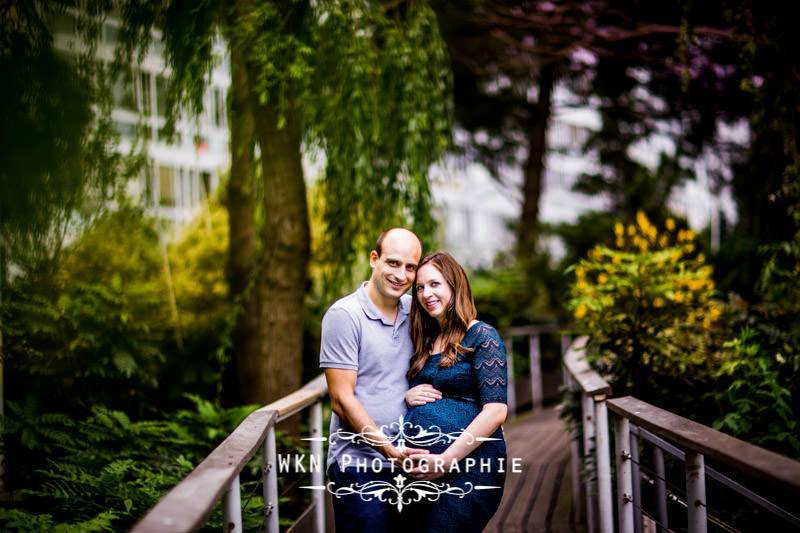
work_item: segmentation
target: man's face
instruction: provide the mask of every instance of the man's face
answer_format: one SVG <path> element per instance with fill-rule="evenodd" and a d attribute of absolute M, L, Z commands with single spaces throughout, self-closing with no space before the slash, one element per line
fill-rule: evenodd
<path fill-rule="evenodd" d="M 370 255 L 370 264 L 372 268 L 371 282 L 382 296 L 388 299 L 398 299 L 410 289 L 415 279 L 417 265 L 421 257 L 421 247 L 417 238 L 411 232 L 393 231 L 384 237 L 382 245 L 382 252 L 380 256 L 374 250 Z"/>

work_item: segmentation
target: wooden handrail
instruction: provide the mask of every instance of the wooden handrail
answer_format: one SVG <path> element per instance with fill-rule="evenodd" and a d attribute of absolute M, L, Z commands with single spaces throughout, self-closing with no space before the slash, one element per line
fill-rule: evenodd
<path fill-rule="evenodd" d="M 300 389 L 253 412 L 185 478 L 169 491 L 131 530 L 135 533 L 161 533 L 167 531 L 194 531 L 201 527 L 217 503 L 228 489 L 231 483 L 263 443 L 268 430 L 280 419 L 311 405 L 327 393 L 327 385 L 324 375 L 320 375 Z"/>
<path fill-rule="evenodd" d="M 759 447 L 652 405 L 631 396 L 607 400 L 608 409 L 623 417 L 628 418 L 631 422 L 675 443 L 681 447 L 721 462 L 760 479 L 770 482 L 800 495 L 800 462 Z"/>
<path fill-rule="evenodd" d="M 585 393 L 591 396 L 600 395 L 609 395 L 613 392 L 611 386 L 596 372 L 591 368 L 585 357 L 585 347 L 589 337 L 584 336 L 576 339 L 564 355 L 564 365 L 581 388 Z"/>

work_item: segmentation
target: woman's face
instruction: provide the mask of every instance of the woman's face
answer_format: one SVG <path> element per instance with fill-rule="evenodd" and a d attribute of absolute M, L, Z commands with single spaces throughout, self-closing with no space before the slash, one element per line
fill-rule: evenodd
<path fill-rule="evenodd" d="M 453 292 L 449 285 L 445 280 L 441 272 L 432 264 L 429 263 L 424 265 L 418 270 L 415 285 L 416 297 L 423 308 L 434 318 L 441 324 L 445 317 L 445 312 L 453 297 Z"/>

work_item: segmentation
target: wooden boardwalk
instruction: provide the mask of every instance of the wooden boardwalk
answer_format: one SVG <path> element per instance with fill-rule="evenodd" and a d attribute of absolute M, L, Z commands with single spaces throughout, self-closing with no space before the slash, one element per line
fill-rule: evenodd
<path fill-rule="evenodd" d="M 504 428 L 509 461 L 516 457 L 521 458 L 522 473 L 508 472 L 502 502 L 496 514 L 487 526 L 484 533 L 529 532 L 585 532 L 584 524 L 574 524 L 573 499 L 571 472 L 570 441 L 565 422 L 559 418 L 556 409 L 549 408 L 535 413 L 524 413 L 506 423 Z"/>

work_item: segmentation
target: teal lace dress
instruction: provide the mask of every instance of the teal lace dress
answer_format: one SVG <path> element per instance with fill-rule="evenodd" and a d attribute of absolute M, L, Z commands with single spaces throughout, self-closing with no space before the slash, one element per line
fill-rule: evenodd
<path fill-rule="evenodd" d="M 421 428 L 430 433 L 444 436 L 426 447 L 410 442 L 408 446 L 428 448 L 432 453 L 442 453 L 456 436 L 462 433 L 482 409 L 484 404 L 496 402 L 507 403 L 507 367 L 505 346 L 494 328 L 486 323 L 478 322 L 469 329 L 461 342 L 462 346 L 474 350 L 460 355 L 452 368 L 438 368 L 440 354 L 431 356 L 419 374 L 410 380 L 411 387 L 427 382 L 442 392 L 442 399 L 422 406 L 412 407 L 405 417 L 407 433 L 414 436 Z M 413 521 L 406 524 L 427 532 L 481 532 L 495 512 L 501 501 L 506 472 L 509 468 L 506 462 L 506 448 L 501 429 L 497 428 L 490 440 L 482 442 L 470 455 L 459 462 L 459 470 L 434 480 L 442 494 L 429 497 L 410 507 Z"/>

